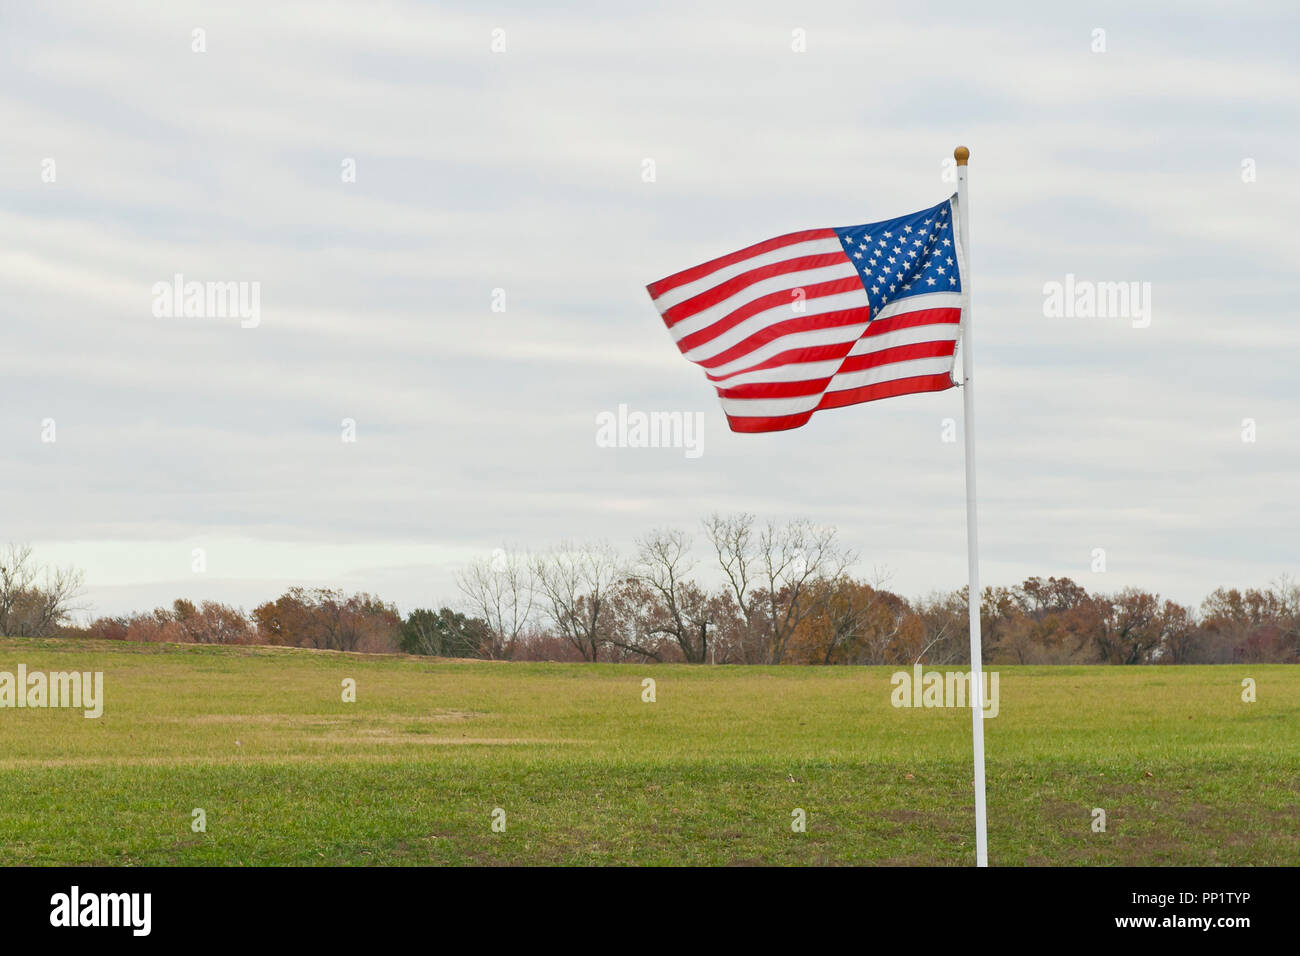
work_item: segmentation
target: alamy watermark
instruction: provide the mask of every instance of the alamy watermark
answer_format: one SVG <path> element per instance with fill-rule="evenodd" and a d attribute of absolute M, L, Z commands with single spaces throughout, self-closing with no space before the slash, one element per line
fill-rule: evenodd
<path fill-rule="evenodd" d="M 17 673 L 0 670 L 0 708 L 66 708 L 83 709 L 83 717 L 94 719 L 103 715 L 103 672 L 28 672 L 25 664 L 18 664 Z"/>
<path fill-rule="evenodd" d="M 619 404 L 617 412 L 603 411 L 596 415 L 596 446 L 602 448 L 682 448 L 687 459 L 698 459 L 703 453 L 704 412 L 647 412 L 630 410 L 626 404 Z"/>
<path fill-rule="evenodd" d="M 238 318 L 242 328 L 256 328 L 260 323 L 260 281 L 186 281 L 182 274 L 176 273 L 170 282 L 156 282 L 152 288 L 152 314 L 157 318 L 194 318 L 209 319 Z"/>
<path fill-rule="evenodd" d="M 1067 273 L 1063 282 L 1049 281 L 1043 285 L 1043 315 L 1048 318 L 1131 318 L 1134 329 L 1150 327 L 1152 314 L 1151 283 L 1134 281 L 1104 282 L 1076 279 L 1074 273 Z"/>
<path fill-rule="evenodd" d="M 56 893 L 51 898 L 50 926 L 63 928 L 90 927 L 129 927 L 135 937 L 149 936 L 151 929 L 151 893 L 83 893 L 77 885 L 72 885 L 69 893 Z"/>
<path fill-rule="evenodd" d="M 912 672 L 898 671 L 891 676 L 891 705 L 897 708 L 910 707 L 922 707 L 927 708 L 976 706 L 971 694 L 971 672 L 923 672 L 921 664 L 915 664 Z M 980 684 L 974 689 L 981 690 L 978 703 L 987 719 L 996 717 L 999 710 L 999 672 L 982 671 Z"/>

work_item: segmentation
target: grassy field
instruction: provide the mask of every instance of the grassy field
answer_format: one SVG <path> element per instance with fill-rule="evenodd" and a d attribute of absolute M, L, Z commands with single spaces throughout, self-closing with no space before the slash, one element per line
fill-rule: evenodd
<path fill-rule="evenodd" d="M 969 711 L 952 709 L 896 709 L 889 704 L 891 668 L 760 668 L 492 663 L 364 656 L 285 649 L 111 644 L 0 639 L 0 671 L 103 671 L 104 716 L 87 720 L 79 710 L 0 709 L 0 864 L 941 864 L 971 864 L 973 832 Z M 1000 667 L 1000 714 L 986 722 L 990 860 L 993 865 L 1300 864 L 1300 668 L 1283 665 L 1166 668 Z M 1241 702 L 1242 678 L 1258 682 L 1258 703 Z M 1095 806 L 1107 811 L 1106 833 L 1090 830 Z M 657 680 L 655 703 L 641 701 L 644 677 Z M 343 679 L 356 680 L 356 703 L 341 700 Z M 806 811 L 807 831 L 791 832 L 794 808 Z M 206 811 L 206 833 L 190 828 L 195 807 Z M 494 809 L 505 810 L 505 832 L 492 832 Z"/>

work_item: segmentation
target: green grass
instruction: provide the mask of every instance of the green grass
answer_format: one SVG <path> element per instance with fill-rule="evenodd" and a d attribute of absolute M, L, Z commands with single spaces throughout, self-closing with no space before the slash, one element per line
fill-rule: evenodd
<path fill-rule="evenodd" d="M 0 865 L 465 864 L 970 864 L 973 860 L 970 718 L 967 709 L 895 709 L 889 704 L 891 668 L 629 666 L 460 662 L 261 648 L 221 648 L 0 639 L 0 671 L 103 670 L 106 703 L 97 721 L 74 710 L 0 709 Z M 993 865 L 1299 864 L 1300 839 L 1300 668 L 1284 666 L 1163 667 L 1000 667 L 1000 714 L 986 725 L 990 860 Z M 1258 703 L 1240 701 L 1242 677 L 1257 680 Z M 1090 832 L 1093 807 L 1106 809 L 1107 833 Z M 641 680 L 657 680 L 657 702 L 641 702 Z M 341 701 L 341 680 L 356 679 L 358 702 Z M 191 809 L 206 810 L 207 832 L 191 832 Z M 793 809 L 807 811 L 807 833 L 791 832 Z M 506 810 L 506 832 L 492 833 L 492 811 Z"/>

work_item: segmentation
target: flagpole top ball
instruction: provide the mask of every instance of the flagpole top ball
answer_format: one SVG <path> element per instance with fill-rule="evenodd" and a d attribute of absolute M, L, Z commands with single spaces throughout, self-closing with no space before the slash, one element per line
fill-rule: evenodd
<path fill-rule="evenodd" d="M 967 147 L 959 146 L 954 151 L 954 157 L 958 166 L 963 166 L 967 165 L 970 153 Z"/>

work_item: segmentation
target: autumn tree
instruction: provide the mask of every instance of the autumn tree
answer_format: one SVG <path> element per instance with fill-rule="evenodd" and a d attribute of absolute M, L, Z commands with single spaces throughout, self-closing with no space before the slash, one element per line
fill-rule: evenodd
<path fill-rule="evenodd" d="M 1203 632 L 1196 622 L 1193 610 L 1166 600 L 1162 615 L 1162 627 L 1161 644 L 1156 655 L 1159 662 L 1163 664 L 1185 664 L 1195 662 L 1201 652 Z"/>
<path fill-rule="evenodd" d="M 637 644 L 644 645 L 654 659 L 663 658 L 662 641 L 669 641 L 687 663 L 701 663 L 709 659 L 709 633 L 726 613 L 726 606 L 719 598 L 710 596 L 689 577 L 697 564 L 691 555 L 692 540 L 690 535 L 680 530 L 658 530 L 637 541 L 637 557 L 630 579 L 622 590 L 619 603 L 623 618 L 634 622 L 632 632 L 637 634 Z"/>
<path fill-rule="evenodd" d="M 39 564 L 30 545 L 9 544 L 0 554 L 0 635 L 22 637 L 44 637 L 54 635 L 73 614 L 84 609 L 79 602 L 84 590 L 84 575 L 79 569 Z"/>
<path fill-rule="evenodd" d="M 581 547 L 566 543 L 534 559 L 534 574 L 547 616 L 559 635 L 581 653 L 584 660 L 597 661 L 602 647 L 610 638 L 611 598 L 623 575 L 618 553 L 604 542 Z"/>
<path fill-rule="evenodd" d="M 791 649 L 792 659 L 807 663 L 828 664 L 884 664 L 897 662 L 899 644 L 909 630 L 909 621 L 913 613 L 907 601 L 883 587 L 884 575 L 878 573 L 873 584 L 857 580 L 844 573 L 833 579 L 817 579 L 809 588 L 810 604 L 814 609 L 796 630 Z"/>
<path fill-rule="evenodd" d="M 1103 619 L 1109 605 L 1067 577 L 1031 578 L 1014 587 L 985 588 L 981 604 L 981 627 L 986 663 L 1048 664 L 1094 662 L 1100 659 L 1099 641 L 1104 638 Z"/>
<path fill-rule="evenodd" d="M 169 617 L 178 627 L 180 640 L 189 642 L 205 644 L 240 644 L 251 643 L 255 636 L 252 625 L 243 612 L 220 603 L 206 600 L 196 607 L 193 602 L 185 599 L 176 599 Z"/>
<path fill-rule="evenodd" d="M 252 612 L 260 633 L 270 643 L 339 651 L 390 651 L 395 649 L 401 622 L 395 608 L 364 592 L 350 595 L 335 589 L 294 587 L 276 600 L 258 607 Z"/>
<path fill-rule="evenodd" d="M 1203 649 L 1198 647 L 1205 662 L 1247 661 L 1300 662 L 1300 585 L 1284 576 L 1267 589 L 1217 589 L 1206 598 L 1201 607 Z"/>
<path fill-rule="evenodd" d="M 1103 602 L 1100 626 L 1095 638 L 1102 661 L 1114 664 L 1137 664 L 1150 662 L 1154 650 L 1160 645 L 1165 622 L 1158 596 L 1135 588 L 1127 588 Z"/>
<path fill-rule="evenodd" d="M 955 591 L 936 592 L 915 602 L 914 614 L 903 622 L 892 644 L 896 649 L 891 663 L 970 664 L 968 588 Z"/>
<path fill-rule="evenodd" d="M 791 640 L 802 622 L 816 611 L 828 592 L 815 583 L 840 578 L 854 559 L 854 555 L 838 546 L 835 529 L 800 520 L 781 525 L 771 521 L 756 530 L 754 515 L 743 513 L 724 517 L 715 513 L 703 523 L 729 591 L 747 626 L 748 657 L 761 663 L 781 664 Z"/>

